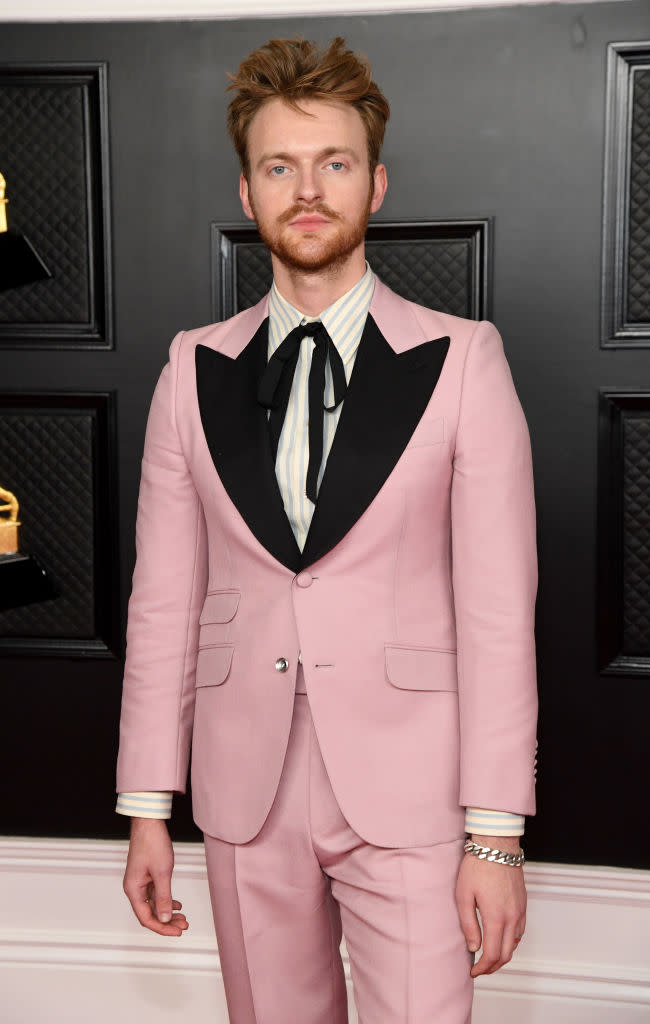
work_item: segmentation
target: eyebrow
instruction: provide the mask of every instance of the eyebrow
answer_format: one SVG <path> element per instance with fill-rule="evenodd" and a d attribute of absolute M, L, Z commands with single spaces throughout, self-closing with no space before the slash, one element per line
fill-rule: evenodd
<path fill-rule="evenodd" d="M 342 155 L 348 155 L 358 162 L 359 157 L 355 150 L 349 147 L 343 146 L 330 146 L 320 151 L 316 156 L 315 160 L 321 160 L 329 156 L 341 154 Z M 291 162 L 296 158 L 287 152 L 276 152 L 274 153 L 263 153 L 255 166 L 259 167 L 270 161 L 280 161 Z"/>

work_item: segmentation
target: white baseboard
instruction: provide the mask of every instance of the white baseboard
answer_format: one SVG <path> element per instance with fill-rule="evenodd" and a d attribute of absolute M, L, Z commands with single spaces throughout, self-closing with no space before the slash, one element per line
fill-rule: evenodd
<path fill-rule="evenodd" d="M 155 1018 L 157 1024 L 191 1019 L 194 1024 L 228 1024 L 212 925 L 202 846 L 177 844 L 174 891 L 183 902 L 192 925 L 179 940 L 163 939 L 139 928 L 120 889 L 127 844 L 120 842 L 0 838 L 0 885 L 3 911 L 0 921 L 0 986 L 3 1024 L 32 1024 L 61 1019 L 67 1023 L 136 1024 Z M 650 873 L 621 869 L 529 864 L 526 869 L 529 898 L 528 927 L 517 957 L 502 971 L 477 983 L 473 1024 L 640 1024 L 650 1019 Z M 66 1008 L 63 1017 L 52 1011 L 56 1006 Z"/>

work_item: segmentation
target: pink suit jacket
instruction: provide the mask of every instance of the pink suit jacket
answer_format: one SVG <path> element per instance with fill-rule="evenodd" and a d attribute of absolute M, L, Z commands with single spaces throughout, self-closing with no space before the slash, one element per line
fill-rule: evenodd
<path fill-rule="evenodd" d="M 257 383 L 267 355 L 267 299 L 226 322 L 177 335 L 155 391 L 146 434 L 136 535 L 137 559 L 130 602 L 117 786 L 119 791 L 184 790 L 191 747 L 194 819 L 204 832 L 230 842 L 247 843 L 262 826 L 276 793 L 289 733 L 299 651 L 318 739 L 336 797 L 347 820 L 364 840 L 381 846 L 414 846 L 448 841 L 462 835 L 464 805 L 533 814 L 536 699 L 533 623 L 536 586 L 534 498 L 528 432 L 497 331 L 492 325 L 448 316 L 408 303 L 378 281 L 304 550 L 301 554 L 283 509 L 269 447 L 266 414 L 256 401 Z"/>

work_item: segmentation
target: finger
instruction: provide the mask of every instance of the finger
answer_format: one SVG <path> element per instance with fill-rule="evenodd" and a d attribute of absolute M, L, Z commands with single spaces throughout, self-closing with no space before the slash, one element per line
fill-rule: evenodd
<path fill-rule="evenodd" d="M 154 911 L 150 900 L 144 893 L 140 896 L 133 898 L 129 897 L 134 912 L 140 924 L 145 928 L 162 935 L 179 936 L 188 926 L 183 914 L 174 915 L 168 924 L 160 922 Z"/>
<path fill-rule="evenodd" d="M 152 875 L 151 890 L 149 894 L 151 898 L 149 902 L 152 909 L 159 921 L 164 924 L 171 922 L 172 918 L 172 913 L 171 872 L 156 875 Z"/>
<path fill-rule="evenodd" d="M 458 889 L 456 896 L 458 913 L 462 931 L 469 951 L 473 953 L 479 950 L 481 943 L 481 931 L 478 919 L 474 898 L 472 894 L 465 895 Z"/>
<path fill-rule="evenodd" d="M 493 967 L 492 973 L 498 970 L 512 959 L 513 954 L 520 940 L 518 928 L 519 922 L 506 924 L 503 933 L 502 945 L 499 960 Z"/>
<path fill-rule="evenodd" d="M 184 914 L 173 914 L 170 924 L 171 925 L 181 929 L 181 931 L 186 931 L 189 927 L 189 923 L 186 918 Z"/>
<path fill-rule="evenodd" d="M 178 923 L 185 922 L 187 927 L 186 914 L 179 912 L 181 904 L 175 900 L 172 903 L 174 910 L 170 923 Z M 155 916 L 157 917 L 155 905 L 155 901 L 152 897 L 148 902 Z"/>
<path fill-rule="evenodd" d="M 189 923 L 186 918 L 185 914 L 179 912 L 182 907 L 182 903 L 177 900 L 172 900 L 172 904 L 173 912 L 170 920 L 168 923 L 177 927 L 184 931 L 189 927 Z M 159 921 L 161 921 L 156 911 L 156 907 L 155 890 L 152 882 L 147 887 L 147 897 L 146 901 L 149 905 L 155 918 Z"/>
<path fill-rule="evenodd" d="M 524 914 L 518 921 L 515 928 L 514 939 L 514 952 L 516 952 L 520 942 L 524 935 L 526 927 L 526 918 Z"/>
<path fill-rule="evenodd" d="M 502 922 L 488 921 L 483 921 L 483 950 L 480 959 L 475 963 L 470 972 L 471 976 L 475 978 L 483 974 L 489 974 L 496 970 L 499 962 L 502 948 L 504 926 Z"/>
<path fill-rule="evenodd" d="M 501 950 L 498 961 L 492 967 L 490 973 L 494 973 L 510 961 L 521 939 L 525 925 L 525 914 L 513 920 L 506 920 L 504 925 L 503 932 Z"/>
<path fill-rule="evenodd" d="M 190 926 L 184 914 L 173 914 L 171 920 L 166 923 L 160 921 L 156 913 L 152 901 L 146 900 L 144 906 L 139 907 L 140 913 L 136 913 L 141 924 L 145 927 L 162 935 L 178 936 Z"/>
<path fill-rule="evenodd" d="M 169 927 L 179 928 L 183 931 L 189 927 L 189 923 L 185 915 L 186 914 L 174 912 L 168 922 L 161 922 L 159 916 L 156 912 L 155 903 L 151 899 L 148 903 L 151 919 L 147 914 L 147 920 L 157 921 L 161 927 L 160 934 L 176 934 L 176 932 L 169 932 L 165 930 Z"/>
<path fill-rule="evenodd" d="M 472 886 L 468 885 L 462 868 L 456 887 L 456 903 L 459 914 L 459 919 L 467 947 L 471 953 L 475 953 L 481 947 L 481 928 L 479 924 L 474 893 Z"/>

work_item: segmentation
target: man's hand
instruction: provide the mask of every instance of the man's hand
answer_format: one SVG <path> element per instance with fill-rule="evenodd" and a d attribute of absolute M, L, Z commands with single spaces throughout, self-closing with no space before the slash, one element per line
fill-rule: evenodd
<path fill-rule="evenodd" d="M 476 953 L 481 945 L 481 932 L 476 912 L 478 907 L 483 927 L 483 953 L 470 971 L 472 977 L 493 973 L 510 960 L 525 929 L 526 919 L 526 891 L 522 869 L 482 860 L 466 853 L 460 868 L 456 889 L 456 899 L 461 925 L 469 950 Z M 472 840 L 478 844 L 510 852 L 517 852 L 519 848 L 519 837 L 510 838 L 481 836 L 472 836 Z"/>
<path fill-rule="evenodd" d="M 159 934 L 179 937 L 188 926 L 185 915 L 179 912 L 183 904 L 171 897 L 171 879 L 174 862 L 173 849 L 165 821 L 157 819 L 133 818 L 131 824 L 131 837 L 123 885 L 124 890 L 141 925 Z"/>

